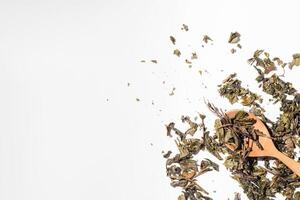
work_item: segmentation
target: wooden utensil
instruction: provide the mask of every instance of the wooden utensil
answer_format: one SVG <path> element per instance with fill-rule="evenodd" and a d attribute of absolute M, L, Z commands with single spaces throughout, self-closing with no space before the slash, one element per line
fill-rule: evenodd
<path fill-rule="evenodd" d="M 253 125 L 255 130 L 256 129 L 262 132 L 265 136 L 260 136 L 259 139 L 260 144 L 263 146 L 263 150 L 260 149 L 253 140 L 249 140 L 245 142 L 249 143 L 247 145 L 251 146 L 252 148 L 251 152 L 249 154 L 250 157 L 272 157 L 276 158 L 286 165 L 288 167 L 296 174 L 300 177 L 300 163 L 290 158 L 279 151 L 276 148 L 271 138 L 268 130 L 264 123 L 257 117 L 252 113 L 248 113 L 250 118 L 256 119 L 256 123 Z M 229 118 L 234 118 L 236 114 L 239 110 L 233 110 L 226 112 L 226 114 Z M 226 146 L 233 151 L 237 148 L 233 145 L 231 145 L 227 144 Z"/>

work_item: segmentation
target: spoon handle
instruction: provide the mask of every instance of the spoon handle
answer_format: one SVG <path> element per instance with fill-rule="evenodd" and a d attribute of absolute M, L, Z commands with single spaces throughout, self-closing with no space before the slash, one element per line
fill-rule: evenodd
<path fill-rule="evenodd" d="M 300 162 L 296 162 L 296 161 L 290 158 L 282 153 L 278 151 L 275 154 L 274 152 L 274 157 L 276 158 L 282 162 L 289 168 L 297 175 L 300 177 Z"/>

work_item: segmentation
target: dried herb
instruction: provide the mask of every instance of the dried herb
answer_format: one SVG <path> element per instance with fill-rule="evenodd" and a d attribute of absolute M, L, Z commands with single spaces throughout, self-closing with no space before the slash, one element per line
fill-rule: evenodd
<path fill-rule="evenodd" d="M 187 25 L 185 24 L 183 24 L 181 30 L 183 30 L 188 31 L 189 29 Z"/>
<path fill-rule="evenodd" d="M 289 68 L 292 69 L 294 65 L 295 66 L 300 66 L 300 53 L 295 54 L 293 55 L 293 59 L 291 63 L 289 64 Z"/>
<path fill-rule="evenodd" d="M 194 158 L 194 156 L 198 154 L 200 150 L 204 150 L 206 146 L 204 139 L 201 139 L 194 137 L 195 133 L 199 130 L 203 130 L 203 132 L 208 133 L 204 124 L 204 115 L 200 115 L 201 123 L 199 124 L 193 121 L 187 116 L 182 116 L 181 121 L 188 124 L 189 128 L 185 131 L 181 131 L 175 127 L 175 123 L 173 122 L 166 126 L 167 130 L 167 135 L 171 136 L 171 132 L 174 132 L 177 136 L 175 142 L 177 146 L 178 152 L 177 154 L 170 158 L 169 153 L 165 154 L 167 158 L 166 163 L 166 167 L 167 175 L 171 181 L 171 186 L 176 187 L 182 187 L 182 194 L 179 195 L 178 199 L 183 200 L 203 200 L 213 200 L 207 196 L 208 192 L 198 184 L 196 178 L 201 175 L 213 169 L 218 171 L 219 169 L 218 165 L 212 161 L 208 159 L 202 160 L 200 166 Z"/>
<path fill-rule="evenodd" d="M 203 37 L 203 41 L 206 43 L 208 43 L 208 41 L 212 41 L 210 42 L 214 41 L 207 35 L 204 35 Z"/>
<path fill-rule="evenodd" d="M 241 81 L 236 78 L 236 74 L 235 73 L 228 76 L 219 87 L 219 92 L 222 97 L 226 97 L 232 104 L 238 102 L 245 106 L 248 106 L 253 104 L 259 107 L 258 102 L 262 103 L 262 100 L 260 96 L 241 86 Z"/>
<path fill-rule="evenodd" d="M 181 53 L 178 49 L 175 49 L 173 53 L 175 55 L 179 57 L 180 57 Z"/>
<path fill-rule="evenodd" d="M 272 139 L 277 149 L 293 159 L 300 159 L 297 153 L 297 148 L 300 148 L 300 93 L 294 88 L 292 84 L 283 80 L 280 76 L 276 74 L 278 67 L 284 68 L 288 65 L 291 70 L 295 66 L 300 66 L 300 54 L 294 54 L 292 61 L 288 63 L 277 57 L 271 57 L 269 53 L 263 50 L 256 50 L 248 62 L 258 73 L 256 79 L 258 86 L 262 92 L 270 96 L 270 100 L 279 105 L 280 109 L 280 114 L 274 122 L 266 116 L 266 112 L 262 105 L 263 99 L 256 93 L 251 91 L 247 88 L 242 86 L 242 81 L 238 80 L 236 74 L 230 74 L 218 87 L 218 91 L 221 97 L 225 97 L 232 104 L 240 104 L 246 107 L 248 111 L 238 111 L 234 117 L 230 118 L 220 109 L 210 103 L 207 103 L 208 109 L 217 116 L 214 125 L 214 131 L 209 131 L 204 122 L 206 115 L 199 114 L 200 123 L 195 121 L 199 118 L 194 118 L 194 121 L 187 116 L 182 116 L 181 121 L 189 127 L 183 131 L 176 128 L 174 121 L 165 126 L 167 130 L 167 136 L 174 137 L 178 152 L 173 154 L 171 151 L 163 154 L 166 159 L 166 171 L 173 187 L 180 187 L 182 191 L 177 200 L 207 200 L 211 199 L 207 191 L 198 184 L 197 180 L 202 174 L 214 171 L 219 171 L 219 165 L 208 158 L 198 161 L 194 158 L 202 151 L 207 151 L 217 159 L 222 162 L 227 169 L 231 172 L 231 177 L 238 182 L 244 192 L 250 200 L 275 200 L 278 193 L 284 196 L 286 200 L 300 200 L 300 178 L 295 174 L 286 166 L 276 159 L 267 157 L 258 158 L 249 156 L 252 147 L 244 141 L 251 140 L 262 150 L 264 149 L 259 140 L 259 137 L 265 137 L 262 132 L 254 128 L 256 120 L 249 117 L 248 112 L 251 112 L 260 118 L 269 130 Z M 240 40 L 241 35 L 236 31 L 230 35 L 228 42 L 237 46 L 231 50 L 234 54 L 237 48 L 241 49 Z M 212 40 L 209 36 L 205 35 L 202 40 L 206 43 Z M 234 200 L 241 200 L 240 193 L 235 193 Z M 173 53 L 179 57 L 181 53 L 177 48 Z M 192 53 L 191 59 L 196 59 L 198 58 L 196 53 Z M 188 27 L 183 25 L 182 30 L 188 31 Z M 258 160 L 263 161 L 263 166 L 259 164 Z M 173 44 L 177 40 L 170 38 Z M 190 60 L 186 59 L 185 62 L 191 64 Z M 228 148 L 228 144 L 235 149 Z M 202 70 L 198 71 L 202 76 Z M 170 95 L 174 92 L 174 88 Z"/>
<path fill-rule="evenodd" d="M 235 195 L 234 200 L 241 200 L 241 197 L 239 193 L 235 193 Z"/>
<path fill-rule="evenodd" d="M 214 135 L 211 135 L 204 123 L 205 115 L 199 115 L 201 123 L 192 122 L 188 116 L 182 117 L 182 122 L 188 123 L 190 128 L 186 131 L 182 132 L 175 128 L 175 123 L 170 123 L 167 127 L 167 135 L 173 130 L 178 137 L 176 143 L 180 153 L 167 161 L 167 166 L 180 162 L 187 163 L 190 168 L 189 173 L 182 173 L 183 177 L 191 179 L 196 182 L 195 177 L 213 170 L 219 171 L 219 168 L 217 164 L 208 159 L 202 160 L 198 168 L 196 162 L 192 158 L 202 150 L 206 150 L 220 160 L 224 160 L 224 165 L 232 174 L 234 180 L 238 181 L 243 190 L 250 200 L 275 200 L 275 194 L 280 193 L 286 197 L 286 200 L 293 200 L 299 198 L 300 193 L 295 190 L 300 187 L 300 178 L 279 161 L 275 160 L 274 164 L 270 165 L 271 158 L 263 158 L 264 163 L 264 167 L 258 165 L 258 158 L 248 156 L 252 148 L 243 141 L 250 139 L 254 141 L 259 148 L 264 149 L 259 141 L 259 137 L 263 137 L 262 133 L 254 128 L 255 120 L 249 117 L 248 113 L 243 111 L 238 112 L 234 118 L 230 118 L 221 110 L 216 107 L 212 103 L 207 103 L 208 107 L 218 118 L 215 122 L 215 128 Z M 300 95 L 291 84 L 282 80 L 275 74 L 270 77 L 265 77 L 265 74 L 257 68 L 258 74 L 257 80 L 264 92 L 272 96 L 274 101 L 281 104 L 280 110 L 282 112 L 277 121 L 273 122 L 264 115 L 264 110 L 261 106 L 262 99 L 256 94 L 241 86 L 241 81 L 236 78 L 236 74 L 232 74 L 227 78 L 223 82 L 219 87 L 220 95 L 226 97 L 232 103 L 240 103 L 249 107 L 256 115 L 260 116 L 262 121 L 268 126 L 272 138 L 276 147 L 290 157 L 295 159 L 296 153 L 296 146 L 300 146 L 300 109 Z M 187 182 L 180 179 L 171 179 L 176 182 L 170 185 L 183 187 L 183 194 L 178 198 L 193 199 L 206 199 L 203 194 L 207 194 L 204 189 L 199 186 L 199 191 L 193 190 L 185 190 Z M 197 130 L 202 130 L 202 138 L 194 137 Z M 234 145 L 235 151 L 230 149 L 225 145 Z M 188 166 L 180 164 L 180 172 Z M 235 199 L 241 199 L 240 194 L 236 193 Z M 287 95 L 295 97 L 293 100 L 287 99 Z M 266 178 L 268 173 L 272 174 L 272 178 Z M 200 198 L 196 198 L 198 193 L 201 193 Z M 193 137 L 187 140 L 187 136 Z"/>
<path fill-rule="evenodd" d="M 173 151 L 169 151 L 162 156 L 165 158 L 169 158 L 172 152 Z"/>
<path fill-rule="evenodd" d="M 233 32 L 232 34 L 231 32 L 228 42 L 232 44 L 237 43 L 240 41 L 240 37 L 241 35 L 237 32 Z"/>
<path fill-rule="evenodd" d="M 171 93 L 169 93 L 169 96 L 173 96 L 176 89 L 177 88 L 173 87 Z"/>
<path fill-rule="evenodd" d="M 216 113 L 219 118 L 215 123 L 215 130 L 217 141 L 222 147 L 219 152 L 225 151 L 230 155 L 225 158 L 224 165 L 231 171 L 234 179 L 238 181 L 249 199 L 256 199 L 260 200 L 267 199 L 274 199 L 277 192 L 279 192 L 286 197 L 286 200 L 292 200 L 296 189 L 300 187 L 300 178 L 295 175 L 283 164 L 275 159 L 274 165 L 270 166 L 270 162 L 271 158 L 263 158 L 265 163 L 265 167 L 258 166 L 258 158 L 250 157 L 246 157 L 251 149 L 246 147 L 243 141 L 247 138 L 253 140 L 261 148 L 258 139 L 260 135 L 253 127 L 254 122 L 247 118 L 247 113 L 238 112 L 234 119 L 229 119 L 221 112 L 210 104 L 209 105 L 212 111 Z M 277 121 L 273 122 L 265 117 L 256 95 L 248 90 L 241 87 L 241 81 L 237 80 L 234 75 L 230 75 L 220 86 L 220 94 L 228 98 L 230 102 L 235 103 L 239 102 L 245 91 L 252 96 L 252 100 L 246 104 L 251 107 L 256 107 L 262 120 L 268 127 L 272 138 L 276 147 L 290 157 L 294 159 L 296 154 L 295 150 L 296 144 L 300 141 L 299 137 L 300 129 L 299 121 L 300 117 L 300 94 L 293 88 L 292 84 L 281 80 L 275 73 L 270 77 L 265 77 L 265 73 L 256 67 L 258 74 L 257 80 L 264 92 L 272 96 L 273 101 L 280 104 L 281 113 Z M 237 149 L 233 151 L 224 148 L 225 144 L 233 144 Z M 274 176 L 271 179 L 266 177 L 266 173 L 270 173 Z M 286 99 L 289 94 L 295 98 L 291 100 Z"/>
<path fill-rule="evenodd" d="M 192 53 L 191 59 L 198 59 L 198 57 L 195 51 L 194 53 Z"/>
<path fill-rule="evenodd" d="M 170 35 L 170 39 L 173 45 L 175 45 L 176 41 L 175 37 L 171 36 Z"/>
<path fill-rule="evenodd" d="M 192 64 L 192 62 L 187 59 L 185 59 L 185 62 L 188 64 Z"/>
<path fill-rule="evenodd" d="M 253 65 L 257 68 L 261 68 L 264 69 L 264 74 L 267 74 L 272 71 L 276 70 L 276 66 L 275 64 L 270 57 L 269 53 L 268 53 L 263 50 L 256 50 L 254 53 L 252 58 L 248 59 L 248 63 L 251 65 Z M 275 61 L 277 60 L 278 62 L 278 60 L 275 56 Z M 274 58 L 273 59 L 274 61 Z"/>

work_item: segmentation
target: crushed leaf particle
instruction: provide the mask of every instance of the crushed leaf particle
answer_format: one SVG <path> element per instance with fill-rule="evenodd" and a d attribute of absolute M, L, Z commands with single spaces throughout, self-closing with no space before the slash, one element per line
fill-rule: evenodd
<path fill-rule="evenodd" d="M 173 87 L 171 93 L 169 93 L 169 96 L 173 96 L 176 89 L 177 88 Z"/>
<path fill-rule="evenodd" d="M 294 65 L 295 66 L 300 66 L 300 53 L 297 53 L 292 55 L 293 57 L 292 63 L 291 61 L 289 64 L 289 68 L 292 69 Z"/>
<path fill-rule="evenodd" d="M 187 59 L 185 59 L 185 62 L 188 64 L 192 64 L 192 62 Z"/>
<path fill-rule="evenodd" d="M 229 38 L 228 42 L 232 44 L 238 43 L 240 40 L 241 35 L 237 32 L 232 32 Z"/>
<path fill-rule="evenodd" d="M 179 57 L 180 57 L 181 53 L 180 50 L 176 49 L 175 49 L 173 53 L 175 55 Z"/>
<path fill-rule="evenodd" d="M 193 52 L 191 58 L 192 59 L 198 59 L 198 57 L 196 53 L 197 52 Z"/>
<path fill-rule="evenodd" d="M 169 150 L 169 151 L 163 154 L 164 159 L 165 158 L 169 158 L 172 153 L 173 152 Z"/>
<path fill-rule="evenodd" d="M 176 41 L 175 37 L 171 36 L 170 35 L 170 39 L 173 45 L 175 45 Z"/>
<path fill-rule="evenodd" d="M 212 41 L 210 42 L 214 41 L 207 35 L 204 35 L 203 37 L 203 41 L 206 43 L 208 43 L 208 41 Z"/>
<path fill-rule="evenodd" d="M 187 25 L 185 24 L 183 24 L 181 30 L 188 31 L 189 29 Z"/>

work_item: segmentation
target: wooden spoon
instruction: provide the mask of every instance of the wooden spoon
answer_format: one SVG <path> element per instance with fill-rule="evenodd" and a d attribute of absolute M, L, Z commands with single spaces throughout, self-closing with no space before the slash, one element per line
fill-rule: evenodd
<path fill-rule="evenodd" d="M 265 136 L 260 136 L 259 139 L 260 144 L 263 146 L 263 150 L 260 149 L 253 140 L 250 140 L 246 141 L 250 147 L 252 147 L 251 151 L 249 154 L 250 157 L 272 157 L 276 158 L 286 165 L 288 167 L 296 174 L 300 177 L 300 163 L 290 158 L 277 150 L 271 138 L 268 130 L 264 123 L 257 117 L 252 113 L 248 113 L 250 118 L 256 119 L 256 123 L 253 125 L 255 130 L 256 129 L 262 132 Z M 226 112 L 226 114 L 229 118 L 234 118 L 236 114 L 239 110 L 233 110 Z M 237 148 L 233 145 L 226 144 L 227 147 L 233 151 Z"/>

